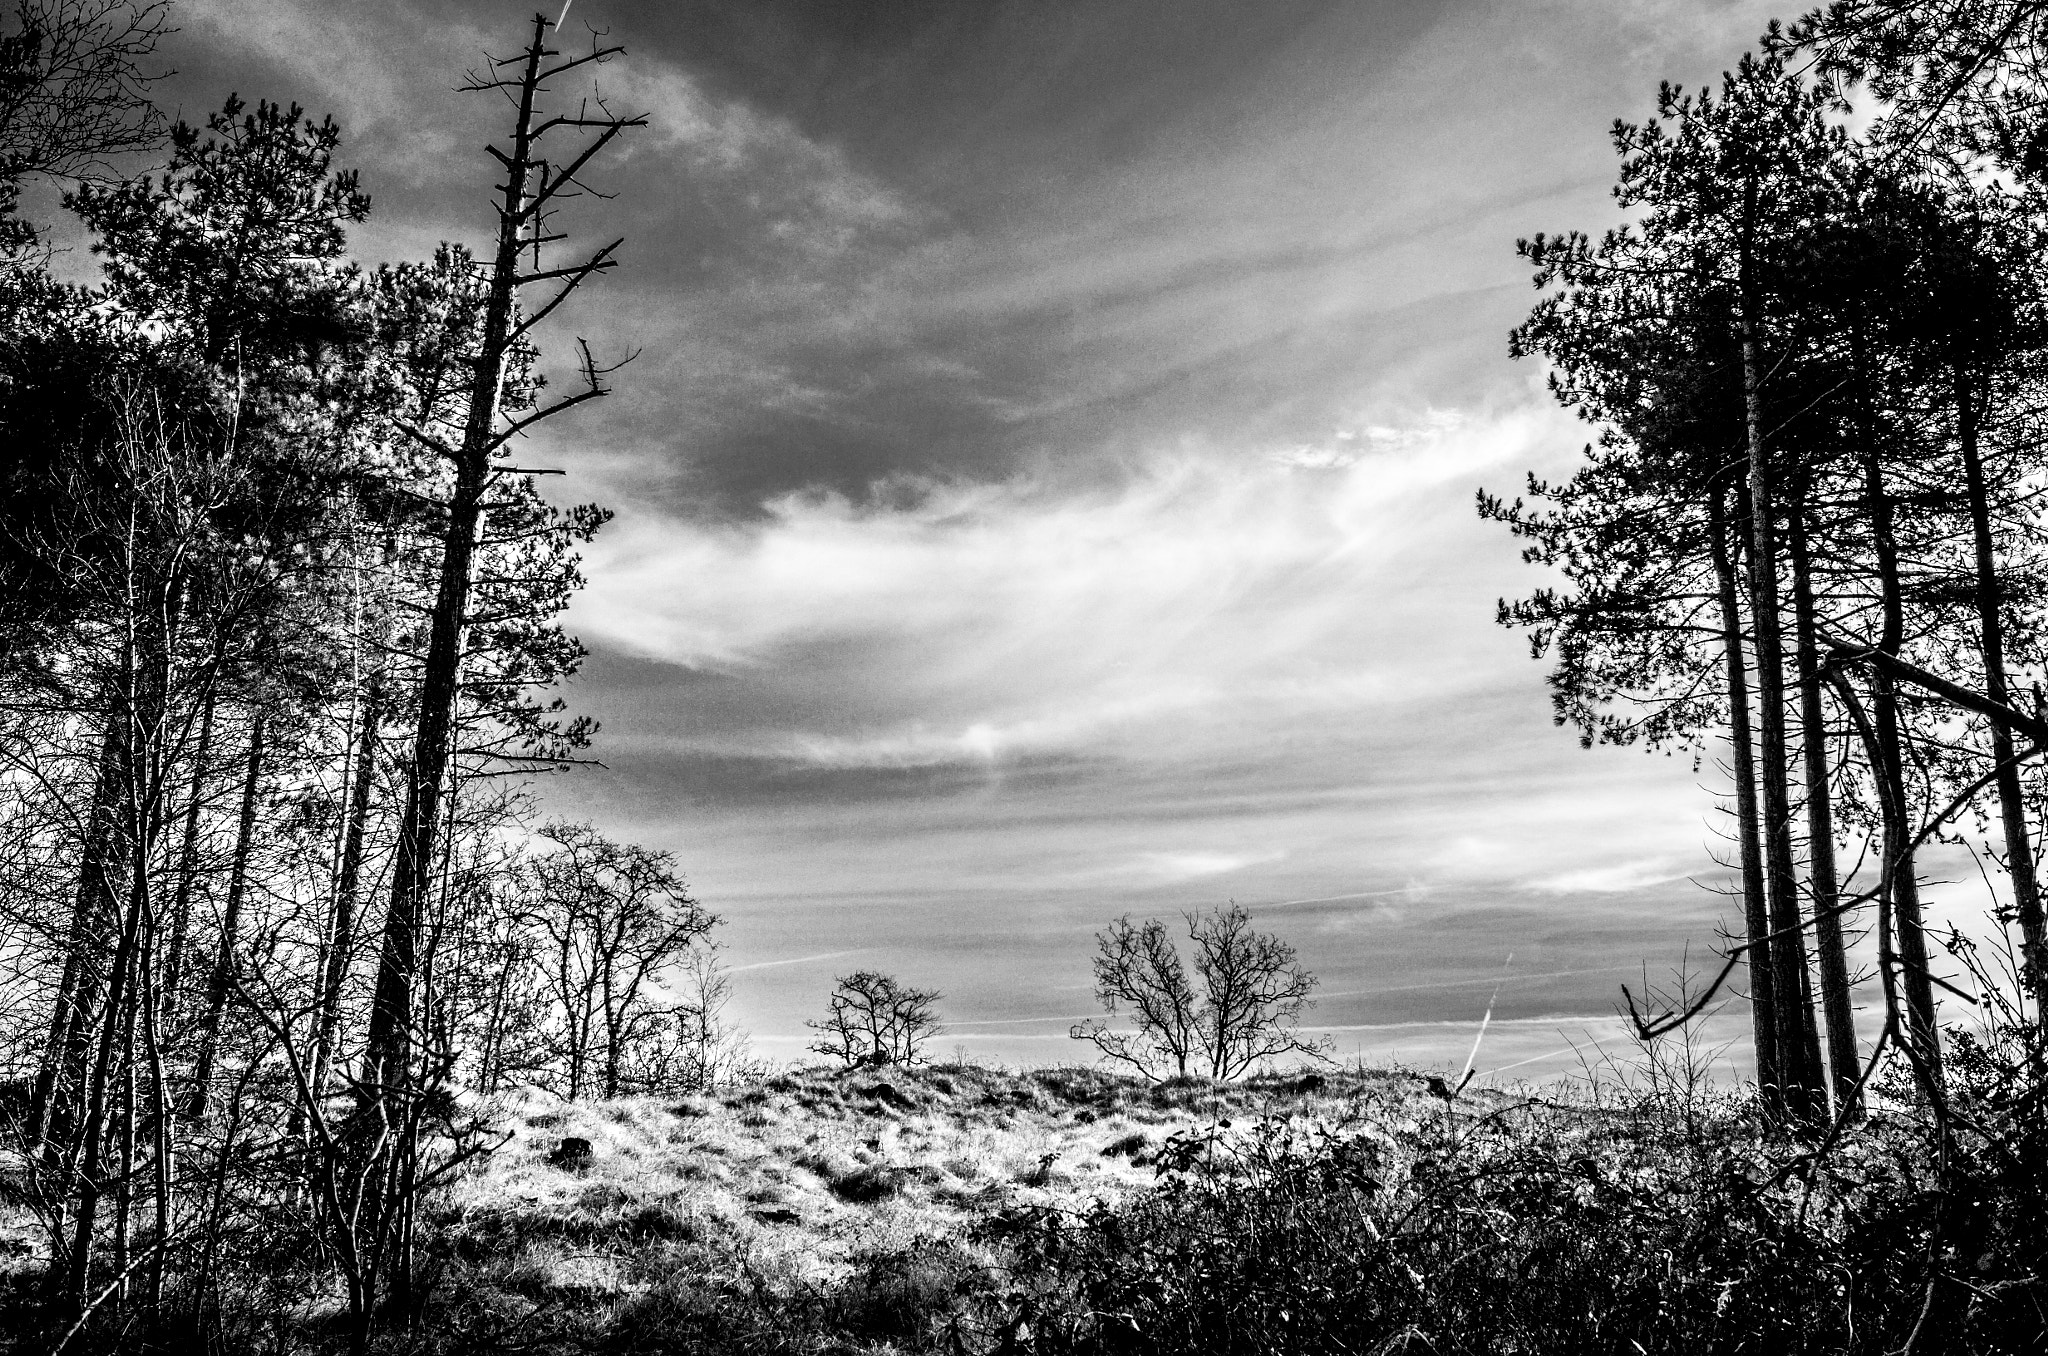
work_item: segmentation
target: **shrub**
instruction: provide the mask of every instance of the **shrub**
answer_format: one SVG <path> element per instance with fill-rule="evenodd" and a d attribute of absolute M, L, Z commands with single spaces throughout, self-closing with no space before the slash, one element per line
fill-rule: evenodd
<path fill-rule="evenodd" d="M 2040 1351 L 2048 1341 L 2048 1158 L 2041 1082 L 2025 1050 L 1958 1043 L 1954 1127 L 1945 1147 L 1935 1120 L 1918 1112 L 1881 1117 L 1825 1147 L 1764 1138 L 1752 1107 L 1732 1101 L 1679 1108 L 1655 1101 L 1597 1109 L 1524 1104 L 1476 1118 L 1447 1107 L 1390 1133 L 1373 1124 L 1336 1130 L 1270 1120 L 1175 1137 L 1159 1147 L 1160 1187 L 1073 1218 L 1045 1212 L 1000 1221 L 989 1233 L 1008 1242 L 1040 1352 L 1152 1355 L 1397 1350 L 1624 1353 L 1898 1351 L 1919 1333 L 1916 1350 L 1995 1353 Z"/>

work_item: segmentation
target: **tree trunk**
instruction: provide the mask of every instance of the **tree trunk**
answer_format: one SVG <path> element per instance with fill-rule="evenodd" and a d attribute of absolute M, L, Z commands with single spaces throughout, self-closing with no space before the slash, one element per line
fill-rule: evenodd
<path fill-rule="evenodd" d="M 77 1202 L 67 1269 L 65 1294 L 74 1314 L 82 1314 L 88 1299 L 98 1205 L 106 1185 L 103 1180 L 110 1092 L 117 1051 L 121 1011 L 126 1005 L 128 985 L 132 973 L 147 882 L 147 871 L 131 870 L 129 896 L 108 981 L 108 997 L 99 1026 L 97 1049 L 85 1089 L 85 1114 L 80 1130 L 81 1159 L 77 1177 Z"/>
<path fill-rule="evenodd" d="M 1881 912 L 1889 914 L 1904 982 L 1908 1039 L 1915 1048 L 1916 1071 L 1929 1098 L 1939 1097 L 1941 1056 L 1917 881 L 1917 866 L 1905 788 L 1896 685 L 1881 667 L 1871 674 L 1875 750 L 1873 776 L 1878 781 L 1885 833 Z M 1868 369 L 1860 319 L 1851 325 L 1852 360 L 1868 513 L 1879 577 L 1882 620 L 1877 649 L 1896 656 L 1903 642 L 1904 612 L 1892 502 L 1885 482 L 1865 380 Z M 1880 937 L 1881 952 L 1894 951 L 1891 939 Z"/>
<path fill-rule="evenodd" d="M 385 708 L 386 662 L 380 658 L 369 674 L 363 698 L 346 819 L 325 962 L 318 993 L 310 1090 L 316 1098 L 324 1093 L 338 1033 L 341 999 L 354 946 L 367 827 L 372 800 L 379 735 Z"/>
<path fill-rule="evenodd" d="M 186 942 L 195 881 L 204 795 L 216 709 L 216 693 L 209 691 L 204 701 L 185 818 L 176 887 L 171 912 L 171 925 L 160 997 L 162 1026 L 174 1027 L 178 1014 Z"/>
<path fill-rule="evenodd" d="M 1745 249 L 1740 327 L 1749 473 L 1751 525 L 1750 566 L 1753 634 L 1758 680 L 1764 857 L 1773 941 L 1770 959 L 1780 1011 L 1776 1033 L 1787 1114 L 1797 1121 L 1813 1121 L 1825 1108 L 1825 1094 L 1816 1070 L 1818 1046 L 1811 1003 L 1802 1000 L 1808 988 L 1788 792 L 1789 770 L 1785 717 L 1784 658 L 1779 611 L 1773 477 L 1763 435 L 1762 377 L 1751 262 Z"/>
<path fill-rule="evenodd" d="M 105 944 L 95 925 L 116 914 L 108 869 L 110 854 L 115 853 L 126 724 L 118 702 L 110 692 L 92 801 L 88 810 L 62 972 L 31 1097 L 25 1137 L 31 1146 L 41 1144 L 61 1119 L 67 1080 L 75 1080 L 81 1071 L 73 1059 L 83 1047 L 83 1032 L 97 994 L 99 954 Z"/>
<path fill-rule="evenodd" d="M 208 1005 L 202 1021 L 188 1113 L 196 1118 L 206 1116 L 221 1030 L 234 973 L 241 912 L 246 892 L 249 860 L 253 843 L 267 727 L 267 713 L 260 707 L 253 712 L 237 833 L 216 955 L 208 986 Z"/>
<path fill-rule="evenodd" d="M 156 959 L 158 920 L 152 915 L 143 919 L 143 948 L 139 958 L 143 988 L 141 1002 L 144 1048 L 150 1080 L 150 1109 L 153 1127 L 152 1147 L 153 1251 L 148 1274 L 147 1302 L 153 1314 L 162 1312 L 176 1177 L 173 1116 L 163 1056 L 162 1032 L 159 1017 L 162 1004 L 154 986 L 161 971 Z"/>
<path fill-rule="evenodd" d="M 1758 1084 L 1767 1101 L 1781 1101 L 1782 1082 L 1776 1033 L 1779 1009 L 1770 957 L 1770 925 L 1763 879 L 1749 694 L 1736 575 L 1730 551 L 1725 492 L 1716 488 L 1710 500 L 1712 547 L 1722 619 L 1722 645 L 1729 697 L 1731 750 L 1736 793 L 1738 847 L 1742 882 L 1754 1049 Z"/>
<path fill-rule="evenodd" d="M 1840 893 L 1832 812 L 1832 784 L 1816 631 L 1816 612 L 1805 507 L 1803 502 L 1794 507 L 1791 538 L 1808 838 L 1808 869 L 1828 1052 L 1837 1113 L 1861 1118 L 1863 1101 L 1857 1087 L 1860 1069 L 1839 900 Z"/>
<path fill-rule="evenodd" d="M 143 919 L 149 912 L 150 860 L 155 847 L 161 804 L 160 740 L 168 664 L 167 635 L 149 629 L 150 614 L 131 615 L 121 694 L 114 717 L 123 723 L 118 840 L 127 886 L 118 924 L 118 936 L 98 1025 L 97 1045 L 83 1091 L 84 1115 L 75 1140 L 78 1156 L 76 1178 L 77 1205 L 65 1278 L 65 1294 L 74 1314 L 82 1314 L 87 1303 L 99 1204 L 107 1185 L 104 1180 L 115 1069 L 131 1056 L 122 1039 L 125 1018 L 133 1016 L 132 993 Z M 84 1033 L 85 1023 L 73 1023 L 73 1032 Z"/>
<path fill-rule="evenodd" d="M 537 20 L 520 87 L 514 142 L 500 208 L 498 237 L 444 538 L 439 584 L 431 621 L 405 807 L 399 830 L 392 890 L 366 1044 L 366 1082 L 373 1088 L 405 1089 L 409 1084 L 414 993 L 417 979 L 420 916 L 438 854 L 439 809 L 450 758 L 463 635 L 472 583 L 472 563 L 507 361 L 522 239 L 520 233 L 531 165 L 534 101 L 543 48 L 544 21 Z"/>
<path fill-rule="evenodd" d="M 2014 911 L 2022 930 L 2022 980 L 2034 1002 L 2036 1023 L 2048 1029 L 2048 942 L 2020 776 L 2010 731 L 1993 722 L 1991 730 L 1998 793 Z M 1973 527 L 1975 554 L 1974 600 L 1979 616 L 1986 696 L 2002 705 L 2010 705 L 2001 610 L 2003 589 L 1999 576 L 1990 519 L 1987 484 L 1980 452 L 1977 402 L 1965 367 L 1958 361 L 1953 370 L 1959 439 Z"/>
<path fill-rule="evenodd" d="M 121 1006 L 120 1057 L 121 1061 L 120 1102 L 117 1121 L 119 1140 L 118 1170 L 115 1182 L 113 1264 L 119 1280 L 115 1300 L 125 1306 L 129 1293 L 130 1233 L 134 1199 L 136 1152 L 136 1036 L 138 1017 L 136 995 L 139 985 L 132 982 Z M 146 952 L 147 909 L 138 920 L 137 971 Z"/>

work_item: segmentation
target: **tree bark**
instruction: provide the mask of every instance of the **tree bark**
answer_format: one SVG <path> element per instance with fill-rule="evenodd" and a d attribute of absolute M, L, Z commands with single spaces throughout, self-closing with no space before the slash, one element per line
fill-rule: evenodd
<path fill-rule="evenodd" d="M 1908 1040 L 1915 1046 L 1916 1070 L 1929 1097 L 1939 1096 L 1941 1055 L 1917 880 L 1917 866 L 1907 808 L 1896 683 L 1884 665 L 1872 665 L 1872 701 L 1876 751 L 1872 776 L 1878 780 L 1885 833 L 1881 913 L 1888 913 L 1896 942 L 1881 937 L 1881 953 L 1896 953 L 1904 982 Z M 1876 650 L 1896 657 L 1903 642 L 1904 612 L 1893 506 L 1885 480 L 1867 389 L 1868 366 L 1860 319 L 1851 325 L 1852 366 L 1863 459 L 1864 487 L 1879 578 L 1882 622 Z"/>
<path fill-rule="evenodd" d="M 392 890 L 366 1044 L 365 1081 L 371 1088 L 403 1090 L 409 1086 L 414 998 L 417 979 L 420 916 L 437 858 L 440 803 L 449 766 L 463 637 L 472 582 L 472 563 L 509 349 L 521 240 L 520 230 L 531 171 L 534 102 L 544 47 L 544 20 L 537 19 L 520 83 L 513 144 L 500 204 L 498 236 L 445 533 L 438 589 L 431 620 L 405 806 L 399 829 Z"/>
<path fill-rule="evenodd" d="M 153 1129 L 152 1141 L 153 1249 L 148 1275 L 147 1302 L 153 1312 L 162 1312 L 169 1247 L 174 1212 L 173 1197 L 176 1185 L 176 1166 L 174 1148 L 174 1120 L 163 1055 L 162 1029 L 159 1018 L 162 1004 L 155 987 L 162 972 L 156 960 L 159 921 L 151 915 L 143 919 L 143 948 L 139 957 L 143 987 L 141 1002 L 144 1049 L 150 1078 L 150 1107 Z"/>
<path fill-rule="evenodd" d="M 25 1135 L 30 1146 L 41 1144 L 61 1119 L 66 1079 L 77 1079 L 82 1061 L 82 1031 L 96 997 L 99 978 L 97 957 L 104 944 L 95 924 L 114 916 L 113 885 L 108 873 L 109 858 L 116 848 L 122 766 L 125 750 L 126 721 L 110 691 L 92 801 L 88 809 L 62 972 L 32 1093 Z"/>
<path fill-rule="evenodd" d="M 133 1016 L 133 993 L 143 919 L 150 914 L 150 868 L 162 806 L 161 732 L 169 667 L 169 627 L 176 585 L 138 591 L 161 609 L 138 608 L 130 613 L 114 716 L 124 726 L 118 781 L 119 821 L 112 836 L 127 877 L 125 895 L 118 921 L 118 940 L 108 975 L 106 1000 L 99 1010 L 96 1048 L 83 1090 L 84 1114 L 74 1142 L 78 1156 L 76 1213 L 65 1271 L 65 1296 L 74 1314 L 82 1314 L 87 1303 L 99 1205 L 108 1184 L 104 1181 L 115 1070 L 132 1058 L 131 1041 L 122 1040 L 126 1019 Z M 84 1035 L 87 1025 L 74 1022 L 73 1033 Z"/>
<path fill-rule="evenodd" d="M 367 678 L 357 732 L 357 743 L 325 963 L 319 985 L 310 1089 L 315 1097 L 324 1094 L 339 1028 L 341 997 L 354 947 L 368 818 L 371 806 L 380 728 L 384 717 L 387 664 L 380 656 Z"/>
<path fill-rule="evenodd" d="M 103 1181 L 110 1089 L 117 1053 L 121 1011 L 126 1005 L 128 985 L 133 968 L 147 883 L 147 871 L 131 870 L 129 895 L 108 980 L 108 996 L 99 1026 L 97 1049 L 85 1090 L 85 1113 L 79 1136 L 82 1152 L 77 1178 L 77 1203 L 67 1267 L 65 1292 L 73 1313 L 82 1313 L 88 1299 L 98 1206 L 106 1185 Z"/>
<path fill-rule="evenodd" d="M 1789 804 L 1783 649 L 1780 618 L 1773 476 L 1764 436 L 1756 290 L 1745 230 L 1739 316 L 1749 474 L 1751 525 L 1750 565 L 1753 638 L 1758 680 L 1762 814 L 1766 881 L 1774 939 L 1770 957 L 1780 1017 L 1776 1033 L 1787 1114 L 1797 1121 L 1813 1121 L 1825 1108 L 1825 1095 L 1817 1070 L 1818 1041 L 1810 1002 L 1802 1001 L 1808 989 Z M 1756 184 L 1748 189 L 1753 212 Z"/>
<path fill-rule="evenodd" d="M 1808 866 L 1828 1058 L 1838 1115 L 1861 1117 L 1860 1066 L 1839 903 L 1840 892 L 1832 811 L 1832 784 L 1815 619 L 1816 612 L 1805 506 L 1802 501 L 1793 509 L 1791 546 L 1794 579 L 1803 756 L 1808 834 Z"/>
<path fill-rule="evenodd" d="M 171 910 L 171 925 L 160 998 L 162 1026 L 170 1029 L 176 1022 L 183 976 L 184 954 L 195 882 L 202 813 L 216 709 L 216 693 L 209 691 L 204 701 L 184 824 L 176 887 Z"/>
<path fill-rule="evenodd" d="M 208 985 L 208 1003 L 201 1025 L 188 1113 L 196 1118 L 207 1115 L 220 1035 L 235 969 L 242 908 L 246 892 L 249 860 L 252 850 L 267 729 L 267 714 L 260 706 L 253 712 L 237 833 L 216 954 Z"/>

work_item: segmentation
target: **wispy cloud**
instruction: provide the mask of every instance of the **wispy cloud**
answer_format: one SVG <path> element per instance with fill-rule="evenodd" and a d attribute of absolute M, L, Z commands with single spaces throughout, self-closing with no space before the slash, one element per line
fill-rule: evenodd
<path fill-rule="evenodd" d="M 1437 625 L 1428 595 L 1467 573 L 1456 544 L 1474 535 L 1461 489 L 1541 454 L 1560 421 L 1528 408 L 1485 422 L 1441 421 L 1348 465 L 1317 468 L 1188 448 L 1158 455 L 1108 486 L 1059 487 L 1029 475 L 1001 484 L 920 484 L 858 504 L 834 493 L 784 496 L 761 524 L 709 529 L 631 515 L 591 551 L 592 586 L 574 615 L 586 638 L 685 669 L 746 678 L 764 705 L 673 736 L 676 749 L 828 767 L 971 765 L 1044 754 L 1164 758 L 1253 729 L 1351 719 L 1410 700 L 1420 688 L 1451 694 L 1486 661 L 1467 644 L 1420 643 Z"/>
<path fill-rule="evenodd" d="M 898 191 L 853 166 L 842 148 L 807 136 L 786 118 L 765 112 L 739 98 L 714 99 L 696 79 L 676 65 L 644 56 L 605 68 L 598 87 L 615 111 L 647 116 L 648 128 L 623 144 L 624 161 L 633 171 L 659 174 L 671 186 L 697 197 L 703 209 L 746 218 L 722 223 L 721 237 L 753 240 L 764 248 L 819 257 L 839 255 L 875 233 L 905 231 L 918 225 L 926 213 Z"/>
<path fill-rule="evenodd" d="M 1700 868 L 1697 862 L 1675 863 L 1668 859 L 1653 859 L 1641 861 L 1607 864 L 1562 872 L 1527 882 L 1524 888 L 1551 894 L 1604 893 L 1632 891 L 1663 883 L 1687 879 Z"/>
<path fill-rule="evenodd" d="M 446 175 L 451 162 L 463 163 L 473 115 L 494 118 L 499 110 L 472 97 L 466 105 L 448 93 L 466 69 L 484 67 L 487 51 L 501 55 L 523 35 L 508 28 L 489 31 L 463 16 L 424 13 L 416 7 L 390 0 L 342 5 L 299 5 L 266 0 L 179 0 L 177 21 L 204 35 L 213 55 L 234 59 L 245 80 L 254 73 L 284 77 L 286 90 L 241 87 L 245 96 L 297 100 L 319 115 L 332 114 L 347 135 L 347 161 L 373 156 L 375 177 Z"/>
<path fill-rule="evenodd" d="M 1224 875 L 1240 871 L 1248 867 L 1283 860 L 1287 854 L 1283 848 L 1259 851 L 1237 852 L 1209 851 L 1149 852 L 1140 854 L 1138 865 L 1141 871 L 1166 883 L 1177 883 Z"/>

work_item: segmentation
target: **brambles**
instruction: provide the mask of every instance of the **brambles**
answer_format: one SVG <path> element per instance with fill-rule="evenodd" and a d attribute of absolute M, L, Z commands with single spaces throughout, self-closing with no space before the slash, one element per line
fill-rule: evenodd
<path fill-rule="evenodd" d="M 1770 1137 L 1751 1100 L 1723 1097 L 1706 1114 L 1663 1093 L 1632 1098 L 1610 1087 L 1599 1102 L 1506 1102 L 1486 1111 L 1417 1113 L 1384 1103 L 1350 1125 L 1282 1116 L 1177 1137 L 1163 1149 L 1161 1186 L 1079 1216 L 1034 1215 L 1016 1238 L 1013 1286 L 1032 1297 L 1041 1352 L 1198 1353 L 1417 1350 L 1491 1352 L 1900 1351 L 1917 1329 L 1930 1350 L 1995 1353 L 2037 1350 L 2048 1337 L 2048 1290 L 2039 1222 L 2048 1197 L 2038 1167 L 2038 1093 L 2031 1130 L 1987 1116 L 1971 1133 L 1948 1195 L 1924 1189 L 1941 1171 L 1942 1144 L 1931 1126 L 1912 1115 L 1879 1115 L 1823 1154 Z M 1973 1066 L 1956 1096 L 2011 1110 L 2013 1048 L 1979 1066 L 1960 1037 L 1956 1064 Z M 2029 1038 L 2009 1029 L 1998 1045 Z"/>

